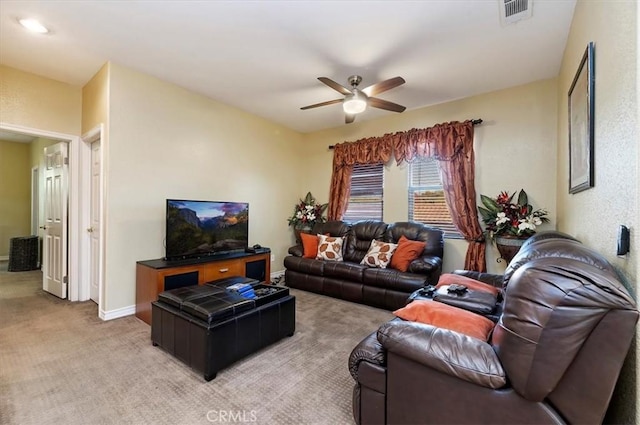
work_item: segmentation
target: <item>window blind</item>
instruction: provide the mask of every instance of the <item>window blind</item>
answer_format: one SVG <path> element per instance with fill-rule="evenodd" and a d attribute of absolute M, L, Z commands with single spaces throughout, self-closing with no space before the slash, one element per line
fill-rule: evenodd
<path fill-rule="evenodd" d="M 409 213 L 409 220 L 421 222 L 433 227 L 439 228 L 445 232 L 445 236 L 459 238 L 461 236 L 453 223 L 450 211 L 445 200 L 445 196 L 440 176 L 438 161 L 432 158 L 425 158 L 427 159 L 417 160 L 409 165 L 409 184 L 408 191 Z"/>
<path fill-rule="evenodd" d="M 365 165 L 354 165 L 350 186 L 350 195 L 346 212 L 342 219 L 347 222 L 353 222 L 363 220 L 382 220 L 383 204 L 383 164 Z"/>

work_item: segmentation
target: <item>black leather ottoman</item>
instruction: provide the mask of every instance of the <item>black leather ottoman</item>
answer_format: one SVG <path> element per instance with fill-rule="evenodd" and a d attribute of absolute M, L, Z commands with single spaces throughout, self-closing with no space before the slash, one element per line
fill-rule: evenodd
<path fill-rule="evenodd" d="M 151 337 L 153 345 L 160 347 L 203 375 L 206 381 L 214 379 L 218 371 L 238 360 L 287 336 L 292 336 L 295 331 L 295 297 L 291 296 L 288 288 L 271 285 L 255 285 L 253 290 L 264 289 L 269 293 L 253 299 L 248 299 L 214 285 L 205 285 L 200 287 L 182 288 L 159 294 L 159 300 L 152 303 Z"/>
<path fill-rule="evenodd" d="M 502 313 L 503 303 L 501 297 L 499 302 L 495 296 L 489 294 L 471 290 L 467 293 L 458 294 L 459 302 L 454 302 L 444 299 L 438 299 L 436 295 L 436 290 L 435 286 L 427 286 L 413 292 L 407 299 L 407 304 L 415 300 L 430 300 L 436 302 L 441 302 L 482 315 L 497 323 Z"/>

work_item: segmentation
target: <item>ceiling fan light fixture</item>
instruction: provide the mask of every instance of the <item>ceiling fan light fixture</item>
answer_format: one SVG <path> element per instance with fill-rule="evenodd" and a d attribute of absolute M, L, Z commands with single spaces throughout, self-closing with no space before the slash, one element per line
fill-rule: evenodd
<path fill-rule="evenodd" d="M 318 77 L 319 81 L 341 94 L 345 98 L 335 99 L 306 106 L 299 108 L 302 110 L 306 110 L 318 107 L 342 103 L 345 114 L 345 123 L 348 124 L 354 122 L 356 115 L 362 113 L 370 106 L 376 108 L 401 113 L 407 108 L 404 106 L 375 97 L 378 94 L 394 88 L 405 83 L 405 80 L 400 76 L 381 81 L 369 86 L 361 90 L 357 88 L 362 79 L 359 75 L 353 75 L 348 78 L 348 82 L 353 87 L 350 89 L 342 85 L 327 77 Z"/>
<path fill-rule="evenodd" d="M 25 28 L 32 32 L 43 34 L 45 34 L 49 32 L 49 30 L 37 20 L 35 19 L 19 19 L 19 23 Z"/>
<path fill-rule="evenodd" d="M 346 97 L 343 103 L 343 109 L 345 113 L 350 114 L 357 114 L 361 113 L 365 111 L 367 107 L 367 100 L 365 95 L 360 93 L 358 90 L 355 90 L 353 94 Z"/>

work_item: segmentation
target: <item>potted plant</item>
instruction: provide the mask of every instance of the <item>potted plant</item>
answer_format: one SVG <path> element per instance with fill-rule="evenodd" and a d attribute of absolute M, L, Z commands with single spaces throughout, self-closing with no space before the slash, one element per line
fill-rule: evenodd
<path fill-rule="evenodd" d="M 527 193 L 522 189 L 518 192 L 517 202 L 513 201 L 516 192 L 510 194 L 504 190 L 494 199 L 481 194 L 482 205 L 478 208 L 485 226 L 484 234 L 487 239 L 495 243 L 503 259 L 510 261 L 517 252 L 524 241 L 536 232 L 537 226 L 549 221 L 547 211 L 543 209 L 534 210 L 528 199 Z"/>
<path fill-rule="evenodd" d="M 304 199 L 300 199 L 300 202 L 295 205 L 293 214 L 288 220 L 289 225 L 294 227 L 294 230 L 297 242 L 300 242 L 300 237 L 299 235 L 301 232 L 306 233 L 310 232 L 314 224 L 317 222 L 321 223 L 326 221 L 326 219 L 323 215 L 329 203 L 319 204 L 309 191 Z"/>

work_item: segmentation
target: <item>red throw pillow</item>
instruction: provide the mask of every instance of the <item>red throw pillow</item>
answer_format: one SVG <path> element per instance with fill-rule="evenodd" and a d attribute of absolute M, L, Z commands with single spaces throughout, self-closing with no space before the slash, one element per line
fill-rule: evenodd
<path fill-rule="evenodd" d="M 318 237 L 314 234 L 300 233 L 300 236 L 303 247 L 303 258 L 315 259 L 317 255 L 318 245 Z"/>
<path fill-rule="evenodd" d="M 398 241 L 398 245 L 391 259 L 390 267 L 403 272 L 406 272 L 411 262 L 418 258 L 423 252 L 425 248 L 425 242 L 411 240 L 402 235 Z"/>
<path fill-rule="evenodd" d="M 447 285 L 458 284 L 466 286 L 469 290 L 475 290 L 490 293 L 495 296 L 499 295 L 500 289 L 486 283 L 464 276 L 453 274 L 448 274 L 446 273 L 441 275 L 436 286 L 436 288 Z"/>
<path fill-rule="evenodd" d="M 423 323 L 450 330 L 470 336 L 487 342 L 495 324 L 487 318 L 471 312 L 439 302 L 428 300 L 415 300 L 399 310 L 394 311 L 395 315 L 405 320 Z"/>

